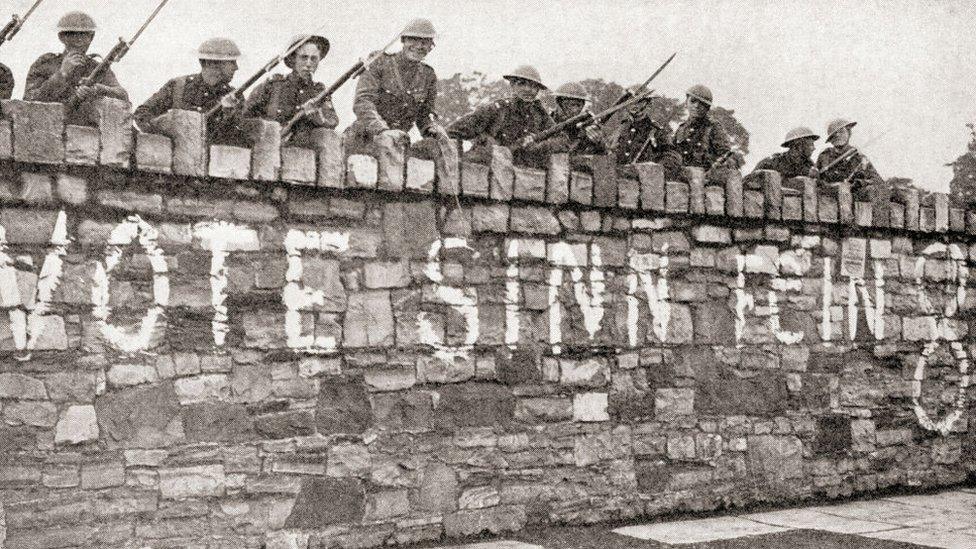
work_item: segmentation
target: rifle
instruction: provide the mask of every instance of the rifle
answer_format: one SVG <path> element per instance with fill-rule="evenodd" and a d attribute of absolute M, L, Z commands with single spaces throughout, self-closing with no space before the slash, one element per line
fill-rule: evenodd
<path fill-rule="evenodd" d="M 282 140 L 285 141 L 289 138 L 295 125 L 305 116 L 305 111 L 324 101 L 329 98 L 340 88 L 350 80 L 359 76 L 374 62 L 381 56 L 401 37 L 399 32 L 380 50 L 375 52 L 365 60 L 361 59 L 336 79 L 333 83 L 324 90 L 305 102 L 285 125 L 281 129 Z"/>
<path fill-rule="evenodd" d="M 600 122 L 608 118 L 615 113 L 632 105 L 650 96 L 654 90 L 647 90 L 632 97 L 605 110 L 595 114 L 588 110 L 584 110 L 570 118 L 552 126 L 547 129 L 527 137 L 521 146 L 526 146 L 533 143 L 544 141 L 560 133 L 566 129 L 573 126 L 581 127 L 582 126 Z"/>
<path fill-rule="evenodd" d="M 730 149 L 718 157 L 709 167 L 706 171 L 706 174 L 710 172 L 715 168 L 719 166 L 725 162 L 729 158 L 734 154 L 734 150 Z"/>
<path fill-rule="evenodd" d="M 7 41 L 11 40 L 19 31 L 28 17 L 30 16 L 43 0 L 36 0 L 23 17 L 13 14 L 10 21 L 0 30 L 0 45 Z"/>
<path fill-rule="evenodd" d="M 859 153 L 858 149 L 852 146 L 853 147 L 828 164 L 823 169 L 819 170 L 820 175 L 828 171 L 837 164 L 846 160 L 855 154 Z M 885 131 L 868 140 L 862 147 L 867 146 L 878 140 L 888 132 Z"/>
<path fill-rule="evenodd" d="M 162 0 L 130 40 L 127 43 L 121 36 L 118 42 L 90 73 L 90 74 L 79 81 L 79 87 L 84 86 L 91 86 L 99 83 L 105 76 L 110 69 L 113 63 L 120 61 L 169 0 Z M 81 99 L 76 95 L 71 98 L 67 106 L 71 110 L 75 109 L 81 104 Z"/>
<path fill-rule="evenodd" d="M 636 89 L 636 93 L 639 94 L 657 77 L 676 56 L 678 52 L 675 52 L 646 80 Z M 619 97 L 615 103 L 617 105 L 629 99 L 635 94 L 628 90 Z"/>
<path fill-rule="evenodd" d="M 287 57 L 296 51 L 315 35 L 319 31 L 326 25 L 323 24 L 309 35 L 292 45 L 282 53 L 274 57 L 270 60 L 242 84 L 227 95 L 235 97 L 238 102 L 243 99 L 245 91 L 255 84 L 259 80 L 272 70 Z M 219 102 L 205 112 L 205 119 L 208 119 L 215 115 L 222 107 L 221 102 Z"/>

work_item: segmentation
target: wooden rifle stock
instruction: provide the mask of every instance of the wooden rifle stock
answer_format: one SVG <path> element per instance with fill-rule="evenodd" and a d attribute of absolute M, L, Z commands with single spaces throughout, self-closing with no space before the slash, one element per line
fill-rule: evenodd
<path fill-rule="evenodd" d="M 303 112 L 305 108 L 316 105 L 329 98 L 348 81 L 358 76 L 365 70 L 366 64 L 364 61 L 360 60 L 344 73 L 334 82 L 324 90 L 304 103 L 302 107 L 281 129 L 281 134 L 283 139 L 287 139 L 294 127 L 304 116 Z"/>
<path fill-rule="evenodd" d="M 79 86 L 92 86 L 101 82 L 111 67 L 113 63 L 121 59 L 129 51 L 129 44 L 124 39 L 120 38 L 118 42 L 90 73 L 79 81 Z M 68 101 L 68 108 L 74 110 L 81 104 L 81 99 L 76 94 Z"/>

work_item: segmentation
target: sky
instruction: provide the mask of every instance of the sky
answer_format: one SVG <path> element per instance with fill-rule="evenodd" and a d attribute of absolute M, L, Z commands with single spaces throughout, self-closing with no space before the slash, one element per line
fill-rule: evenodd
<path fill-rule="evenodd" d="M 969 136 L 965 123 L 975 121 L 976 40 L 970 24 L 976 19 L 976 3 L 967 1 L 839 0 L 832 1 L 764 0 L 610 0 L 585 2 L 577 0 L 415 0 L 400 2 L 373 0 L 171 0 L 115 71 L 137 105 L 170 78 L 198 70 L 194 49 L 206 38 L 223 35 L 234 39 L 245 53 L 234 83 L 239 83 L 283 49 L 292 35 L 317 29 L 332 41 L 332 50 L 320 67 L 316 78 L 328 84 L 358 59 L 383 46 L 413 17 L 431 18 L 439 32 L 437 46 L 426 60 L 442 78 L 478 70 L 495 78 L 521 64 L 534 64 L 550 86 L 595 77 L 627 85 L 641 82 L 674 51 L 679 54 L 653 85 L 662 94 L 679 98 L 694 83 L 710 86 L 717 104 L 733 110 L 752 136 L 746 168 L 778 150 L 786 131 L 801 124 L 823 134 L 830 119 L 842 117 L 857 121 L 852 142 L 863 147 L 882 175 L 910 177 L 922 188 L 947 191 L 952 170 L 944 165 L 965 152 Z M 120 36 L 130 37 L 159 1 L 155 0 L 45 0 L 13 41 L 0 46 L 0 60 L 14 70 L 18 85 L 14 97 L 22 97 L 24 77 L 31 62 L 43 52 L 61 50 L 54 25 L 63 12 L 75 9 L 88 11 L 100 26 L 91 51 L 105 53 Z M 351 108 L 354 85 L 350 83 L 333 98 L 344 127 L 353 120 Z M 4 0 L 0 18 L 26 11 L 32 0 Z"/>

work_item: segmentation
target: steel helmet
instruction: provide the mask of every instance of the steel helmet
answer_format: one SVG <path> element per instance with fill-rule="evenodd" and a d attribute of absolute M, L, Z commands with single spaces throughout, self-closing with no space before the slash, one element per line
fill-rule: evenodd
<path fill-rule="evenodd" d="M 59 32 L 94 32 L 96 29 L 96 25 L 92 17 L 85 13 L 80 11 L 72 11 L 62 16 L 59 20 L 57 26 Z"/>
<path fill-rule="evenodd" d="M 314 44 L 319 48 L 322 59 L 326 56 L 330 49 L 330 44 L 329 40 L 322 36 L 318 35 L 299 34 L 293 37 L 289 44 L 289 49 L 290 49 L 303 40 L 308 40 L 305 42 Z M 284 58 L 285 65 L 289 68 L 293 68 L 294 57 L 297 51 L 294 51 Z"/>
<path fill-rule="evenodd" d="M 585 101 L 589 101 L 589 95 L 583 85 L 573 82 L 560 85 L 556 90 L 554 94 L 556 98 L 576 99 Z"/>
<path fill-rule="evenodd" d="M 518 79 L 532 82 L 544 89 L 549 89 L 546 85 L 542 83 L 540 74 L 535 68 L 529 65 L 521 65 L 511 72 L 502 76 L 507 80 Z"/>
<path fill-rule="evenodd" d="M 412 20 L 408 23 L 400 34 L 401 38 L 405 37 L 428 38 L 432 39 L 436 38 L 436 31 L 431 21 L 423 18 L 418 18 Z"/>
<path fill-rule="evenodd" d="M 797 140 L 805 138 L 813 138 L 814 141 L 819 139 L 820 137 L 807 127 L 797 127 L 792 129 L 787 133 L 781 146 L 784 147 L 789 147 L 790 143 Z"/>
<path fill-rule="evenodd" d="M 208 39 L 202 43 L 198 49 L 198 59 L 202 60 L 225 61 L 235 61 L 240 57 L 241 53 L 237 45 L 231 39 L 220 37 L 217 37 Z"/>
<path fill-rule="evenodd" d="M 703 85 L 697 84 L 688 89 L 686 93 L 687 96 L 697 99 L 705 103 L 706 105 L 711 106 L 713 101 L 713 96 L 710 89 Z"/>
<path fill-rule="evenodd" d="M 850 128 L 858 124 L 856 122 L 841 118 L 833 120 L 828 124 L 827 135 L 826 139 L 829 140 L 833 135 L 839 131 L 844 128 Z"/>

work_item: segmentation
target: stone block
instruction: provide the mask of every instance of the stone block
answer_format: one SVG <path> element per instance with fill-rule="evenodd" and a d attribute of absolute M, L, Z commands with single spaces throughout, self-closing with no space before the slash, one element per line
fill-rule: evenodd
<path fill-rule="evenodd" d="M 665 182 L 665 204 L 667 213 L 687 213 L 689 204 L 689 187 L 686 183 L 673 181 Z"/>
<path fill-rule="evenodd" d="M 251 167 L 251 149 L 227 145 L 211 145 L 209 153 L 209 177 L 244 180 L 249 178 Z"/>
<path fill-rule="evenodd" d="M 390 295 L 388 291 L 350 292 L 343 328 L 343 346 L 347 348 L 368 347 L 391 347 L 394 342 L 394 327 Z"/>
<path fill-rule="evenodd" d="M 696 214 L 705 214 L 704 194 L 705 180 L 705 173 L 702 168 L 694 167 L 685 167 L 683 171 L 689 185 L 689 213 Z"/>
<path fill-rule="evenodd" d="M 572 171 L 570 175 L 570 179 L 569 200 L 576 203 L 581 204 L 588 205 L 592 204 L 593 196 L 593 180 L 591 175 L 580 171 Z"/>
<path fill-rule="evenodd" d="M 316 153 L 314 150 L 302 147 L 285 146 L 281 148 L 281 180 L 293 184 L 314 186 L 317 182 L 318 176 L 316 162 Z"/>
<path fill-rule="evenodd" d="M 0 160 L 13 158 L 13 130 L 12 121 L 8 118 L 0 117 Z M 2 112 L 0 112 L 0 116 L 2 116 Z"/>
<path fill-rule="evenodd" d="M 14 100 L 2 100 L 0 104 L 0 111 L 6 117 L 12 119 L 13 145 L 13 158 L 19 162 L 55 164 L 61 164 L 65 157 L 63 136 L 65 123 L 63 105 L 59 103 L 43 103 Z"/>
<path fill-rule="evenodd" d="M 546 190 L 546 201 L 555 204 L 562 204 L 568 201 L 569 197 L 569 192 L 570 166 L 569 155 L 564 153 L 550 155 L 547 173 Z"/>
<path fill-rule="evenodd" d="M 513 159 L 511 150 L 506 147 L 492 145 L 490 165 L 490 197 L 497 200 L 511 200 L 514 190 L 514 170 Z"/>
<path fill-rule="evenodd" d="M 498 204 L 484 205 L 476 204 L 473 210 L 472 228 L 474 232 L 489 232 L 504 233 L 508 232 L 509 208 L 508 204 Z"/>
<path fill-rule="evenodd" d="M 341 137 L 332 128 L 315 128 L 310 133 L 310 141 L 317 158 L 317 183 L 318 187 L 343 188 L 345 183 L 345 160 L 344 145 Z"/>
<path fill-rule="evenodd" d="M 50 175 L 41 173 L 27 172 L 21 172 L 21 183 L 18 195 L 18 198 L 30 204 L 35 204 L 50 203 L 53 198 L 52 180 Z"/>
<path fill-rule="evenodd" d="M 799 177 L 794 180 L 803 182 L 803 220 L 807 222 L 814 223 L 818 221 L 818 191 L 817 193 L 818 184 L 816 180 L 808 177 Z"/>
<path fill-rule="evenodd" d="M 924 206 L 919 209 L 920 214 L 919 217 L 919 230 L 923 232 L 934 232 L 936 229 L 936 209 L 932 207 L 924 207 Z"/>
<path fill-rule="evenodd" d="M 434 159 L 435 164 L 438 190 L 441 194 L 452 195 L 457 195 L 461 193 L 461 176 L 460 143 L 455 140 L 447 140 L 435 139 L 438 153 Z"/>
<path fill-rule="evenodd" d="M 762 175 L 761 186 L 763 192 L 764 204 L 764 211 L 767 219 L 773 219 L 777 220 L 782 218 L 782 180 L 781 176 L 778 172 L 769 170 L 759 170 Z"/>
<path fill-rule="evenodd" d="M 663 166 L 655 163 L 642 163 L 634 164 L 634 168 L 637 173 L 640 184 L 641 202 L 641 208 L 645 210 L 649 210 L 661 212 L 665 212 L 665 179 Z"/>
<path fill-rule="evenodd" d="M 57 212 L 35 209 L 2 209 L 0 213 L 0 226 L 5 228 L 7 242 L 11 244 L 24 244 L 45 245 L 49 243 L 54 227 L 57 216 Z"/>
<path fill-rule="evenodd" d="M 160 469 L 158 473 L 160 496 L 165 499 L 181 499 L 220 496 L 224 494 L 227 481 L 223 465 L 210 464 L 208 465 L 201 465 Z"/>
<path fill-rule="evenodd" d="M 545 208 L 533 207 L 513 207 L 511 211 L 511 221 L 510 225 L 511 231 L 516 232 L 532 234 L 538 234 L 555 235 L 559 233 L 561 229 L 558 219 L 554 216 L 552 212 Z"/>
<path fill-rule="evenodd" d="M 657 421 L 671 421 L 694 414 L 694 389 L 690 388 L 660 388 L 655 391 L 654 410 L 654 416 Z"/>
<path fill-rule="evenodd" d="M 803 196 L 796 194 L 784 194 L 782 204 L 782 219 L 789 221 L 803 221 Z"/>
<path fill-rule="evenodd" d="M 624 209 L 635 210 L 638 208 L 640 195 L 640 186 L 638 181 L 630 178 L 620 178 L 618 181 L 618 206 Z"/>
<path fill-rule="evenodd" d="M 608 393 L 584 393 L 574 395 L 573 404 L 573 420 L 579 422 L 598 422 L 609 421 L 608 406 Z"/>
<path fill-rule="evenodd" d="M 506 532 L 516 532 L 523 529 L 527 521 L 527 515 L 524 507 L 520 505 L 504 505 L 484 509 L 466 510 L 447 515 L 443 519 L 444 530 L 447 536 L 451 537 L 472 536 L 479 535 L 486 531 L 493 534 L 500 534 Z"/>
<path fill-rule="evenodd" d="M 705 213 L 709 215 L 725 215 L 726 211 L 725 188 L 720 186 L 711 185 L 705 187 Z"/>
<path fill-rule="evenodd" d="M 855 213 L 854 211 L 855 222 L 858 226 L 869 227 L 873 226 L 873 216 L 874 210 L 872 202 L 857 201 L 855 204 Z"/>
<path fill-rule="evenodd" d="M 205 177 L 207 173 L 207 156 L 208 150 L 205 121 L 203 113 L 198 112 L 173 109 L 157 118 L 154 122 L 162 134 L 171 138 L 173 147 L 172 166 L 173 174 L 195 177 Z"/>
<path fill-rule="evenodd" d="M 905 227 L 905 221 L 904 217 L 905 213 L 905 209 L 904 204 L 897 202 L 891 202 L 888 209 L 889 213 L 889 227 L 901 229 Z"/>
<path fill-rule="evenodd" d="M 965 209 L 953 207 L 949 209 L 949 230 L 955 232 L 965 232 Z"/>
<path fill-rule="evenodd" d="M 518 166 L 514 168 L 514 190 L 513 194 L 515 199 L 541 202 L 545 200 L 546 182 L 546 172 L 538 169 Z"/>
<path fill-rule="evenodd" d="M 743 216 L 750 218 L 762 218 L 764 213 L 764 195 L 762 191 L 754 190 L 743 190 Z"/>
<path fill-rule="evenodd" d="M 407 162 L 406 189 L 425 193 L 429 193 L 433 192 L 436 174 L 436 167 L 434 161 L 412 157 L 408 157 Z"/>
<path fill-rule="evenodd" d="M 75 205 L 83 204 L 87 199 L 87 180 L 81 177 L 74 176 L 63 173 L 58 173 L 56 182 L 57 194 L 60 200 L 67 203 Z"/>
<path fill-rule="evenodd" d="M 838 221 L 842 224 L 853 224 L 853 206 L 854 202 L 850 184 L 845 182 L 839 182 L 837 186 Z"/>
<path fill-rule="evenodd" d="M 461 182 L 462 194 L 466 196 L 473 196 L 487 198 L 489 195 L 489 167 L 483 164 L 464 161 L 461 164 Z M 432 186 L 433 167 L 430 171 L 431 175 L 430 184 Z"/>
<path fill-rule="evenodd" d="M 747 437 L 747 460 L 750 472 L 769 483 L 776 484 L 799 478 L 803 475 L 803 444 L 798 438 L 791 436 L 758 435 Z"/>
<path fill-rule="evenodd" d="M 892 195 L 892 189 L 887 185 L 880 185 L 878 186 L 873 186 L 870 191 L 870 200 L 872 204 L 872 225 L 875 227 L 890 227 L 889 214 L 889 207 Z"/>
<path fill-rule="evenodd" d="M 360 179 L 358 173 L 347 179 L 347 185 L 353 187 L 376 188 L 389 191 L 402 191 L 404 187 L 406 167 L 405 163 L 407 143 L 383 132 L 373 138 L 372 151 L 375 155 L 376 171 L 376 182 L 371 181 L 371 173 Z M 350 155 L 348 162 L 349 171 L 351 173 L 354 161 L 359 169 L 363 169 L 364 173 L 371 171 L 366 160 L 353 157 L 366 155 Z M 373 158 L 371 155 L 365 158 Z"/>
<path fill-rule="evenodd" d="M 0 398 L 7 399 L 32 400 L 44 400 L 48 398 L 44 383 L 38 379 L 27 375 L 16 373 L 0 373 Z"/>
<path fill-rule="evenodd" d="M 136 145 L 135 162 L 137 170 L 167 174 L 172 173 L 173 151 L 173 144 L 171 139 L 164 135 L 137 133 L 135 137 Z"/>
<path fill-rule="evenodd" d="M 817 204 L 819 221 L 829 223 L 836 223 L 838 220 L 838 207 L 837 198 L 830 194 L 820 194 L 818 197 L 818 202 Z"/>
<path fill-rule="evenodd" d="M 395 257 L 426 257 L 432 242 L 437 239 L 439 235 L 433 206 L 430 201 L 413 203 L 397 202 L 388 202 L 383 207 L 383 242 L 389 254 Z"/>
<path fill-rule="evenodd" d="M 699 225 L 692 228 L 692 235 L 695 241 L 704 243 L 721 244 L 730 244 L 732 240 L 731 228 L 721 227 L 710 225 Z"/>
<path fill-rule="evenodd" d="M 95 106 L 98 116 L 98 128 L 101 142 L 100 157 L 101 165 L 127 169 L 130 165 L 133 146 L 133 129 L 131 106 L 127 101 L 103 96 L 96 101 Z"/>
<path fill-rule="evenodd" d="M 251 162 L 250 171 L 252 179 L 262 181 L 278 181 L 280 177 L 282 161 L 281 154 L 282 144 L 280 123 L 274 121 L 257 118 L 251 118 L 243 121 L 242 126 L 252 144 L 250 158 Z"/>
<path fill-rule="evenodd" d="M 904 191 L 905 213 L 905 229 L 915 231 L 919 230 L 920 225 L 919 221 L 920 215 L 920 204 L 919 189 L 912 187 Z"/>
<path fill-rule="evenodd" d="M 742 176 L 738 170 L 732 170 L 727 172 L 727 176 L 725 184 L 725 191 L 726 211 L 729 216 L 734 217 L 741 217 L 744 215 L 743 192 L 744 190 Z"/>
<path fill-rule="evenodd" d="M 588 167 L 593 179 L 593 205 L 603 207 L 616 207 L 618 198 L 617 177 L 614 159 L 609 155 L 581 155 L 576 157 L 577 161 Z"/>
<path fill-rule="evenodd" d="M 100 144 L 99 129 L 85 126 L 67 125 L 65 128 L 65 163 L 73 165 L 87 165 L 92 166 L 98 164 Z"/>
<path fill-rule="evenodd" d="M 935 232 L 947 232 L 949 228 L 949 196 L 945 193 L 934 193 L 934 199 L 935 219 L 934 228 Z"/>

